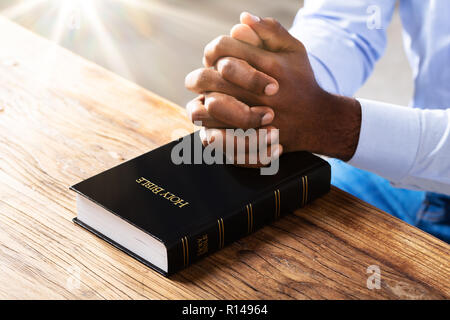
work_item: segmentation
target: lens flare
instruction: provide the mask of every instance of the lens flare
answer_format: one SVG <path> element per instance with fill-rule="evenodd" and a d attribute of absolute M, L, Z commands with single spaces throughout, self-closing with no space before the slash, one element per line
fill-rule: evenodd
<path fill-rule="evenodd" d="M 22 0 L 0 12 L 4 16 L 12 20 L 18 20 L 22 17 L 38 13 L 39 17 L 35 17 L 33 26 L 40 26 L 40 29 L 44 29 L 45 36 L 51 41 L 57 44 L 64 44 L 65 41 L 69 41 L 74 32 L 85 28 L 85 34 L 90 38 L 85 41 L 99 43 L 104 60 L 109 68 L 130 80 L 134 81 L 133 77 L 113 38 L 105 27 L 97 11 L 100 10 L 109 10 L 108 1 L 102 0 Z M 41 76 L 43 81 L 48 80 L 50 75 L 57 70 L 52 69 L 52 61 L 54 61 L 56 52 L 56 46 L 50 46 L 46 52 L 41 52 L 42 58 L 41 66 L 42 70 Z M 46 28 L 41 28 L 43 24 Z M 95 37 L 94 41 L 91 37 Z"/>

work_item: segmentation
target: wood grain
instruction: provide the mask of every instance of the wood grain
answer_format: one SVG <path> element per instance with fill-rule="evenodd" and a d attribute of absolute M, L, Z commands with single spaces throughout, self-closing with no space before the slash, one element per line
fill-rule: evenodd
<path fill-rule="evenodd" d="M 0 211 L 0 298 L 53 299 L 305 299 L 425 299 L 450 297 L 449 269 L 449 246 L 433 237 L 337 189 L 303 209 L 231 245 L 168 279 L 161 276 L 77 226 L 70 220 L 76 215 L 75 195 L 67 189 L 73 184 L 167 142 L 173 138 L 193 129 L 181 108 L 125 80 L 46 41 L 8 21 L 0 18 Z M 366 268 L 371 265 L 379 265 L 381 272 L 381 289 L 368 290 Z M 79 270 L 80 282 L 74 281 Z"/>

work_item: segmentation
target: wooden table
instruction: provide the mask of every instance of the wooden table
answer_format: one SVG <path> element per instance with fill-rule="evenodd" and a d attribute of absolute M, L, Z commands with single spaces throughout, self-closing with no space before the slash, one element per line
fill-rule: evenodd
<path fill-rule="evenodd" d="M 86 178 L 170 141 L 175 129 L 194 130 L 181 108 L 59 47 L 0 17 L 0 298 L 101 299 L 319 299 L 450 298 L 450 247 L 445 243 L 335 188 L 325 197 L 233 244 L 168 279 L 163 277 L 74 224 L 71 220 L 76 214 L 75 196 L 67 187 Z M 381 289 L 369 289 L 367 267 L 377 265 L 381 272 Z M 174 90 L 183 90 L 182 84 L 174 84 Z"/>

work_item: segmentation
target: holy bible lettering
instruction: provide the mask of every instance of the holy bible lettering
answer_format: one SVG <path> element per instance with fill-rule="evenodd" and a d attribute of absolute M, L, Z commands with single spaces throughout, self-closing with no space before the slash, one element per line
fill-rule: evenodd
<path fill-rule="evenodd" d="M 168 200 L 175 205 L 180 208 L 184 208 L 183 207 L 188 205 L 189 203 L 172 193 L 167 191 L 163 188 L 153 183 L 147 179 L 143 177 L 140 178 L 136 180 L 137 183 L 153 192 L 156 195 L 158 195 Z"/>

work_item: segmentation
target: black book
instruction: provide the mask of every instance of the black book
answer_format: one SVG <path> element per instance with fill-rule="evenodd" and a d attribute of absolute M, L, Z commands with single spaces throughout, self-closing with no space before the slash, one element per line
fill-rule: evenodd
<path fill-rule="evenodd" d="M 282 155 L 279 160 L 279 171 L 273 175 L 261 175 L 260 170 L 240 167 L 229 164 L 175 164 L 171 157 L 173 147 L 179 143 L 181 139 L 172 142 L 83 181 L 71 187 L 77 194 L 77 207 L 78 215 L 73 221 L 148 266 L 162 274 L 168 276 L 193 263 L 204 256 L 216 251 L 263 226 L 295 210 L 329 191 L 331 171 L 329 164 L 322 159 L 308 152 L 295 152 Z M 193 144 L 197 143 L 201 144 L 198 132 L 189 136 Z"/>

